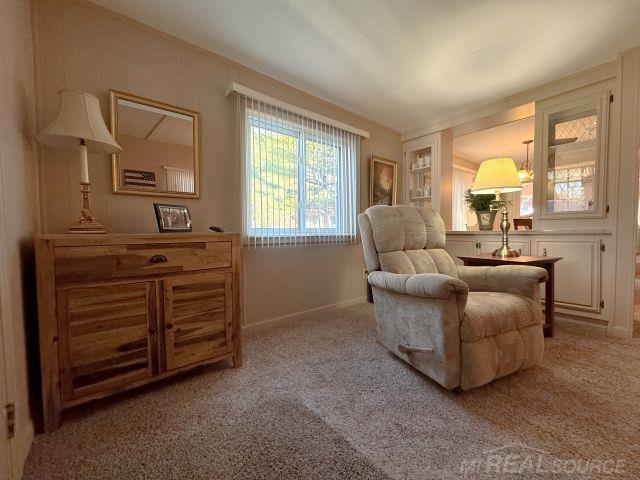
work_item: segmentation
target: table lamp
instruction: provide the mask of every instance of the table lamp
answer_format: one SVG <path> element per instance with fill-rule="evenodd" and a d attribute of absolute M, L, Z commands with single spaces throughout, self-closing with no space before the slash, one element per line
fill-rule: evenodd
<path fill-rule="evenodd" d="M 506 193 L 521 191 L 522 187 L 514 161 L 510 158 L 498 158 L 483 161 L 475 178 L 471 191 L 472 194 L 489 194 L 494 193 L 496 197 L 492 209 L 502 209 L 502 219 L 500 225 L 502 233 L 502 246 L 491 254 L 494 256 L 507 257 L 518 257 L 520 253 L 509 248 L 508 237 L 508 233 L 510 226 L 507 208 L 507 202 L 501 199 L 501 194 Z"/>
<path fill-rule="evenodd" d="M 88 151 L 107 154 L 122 152 L 121 148 L 113 138 L 106 125 L 102 116 L 98 99 L 94 96 L 82 91 L 74 90 L 60 90 L 60 104 L 56 117 L 37 137 L 37 141 L 44 144 L 68 148 L 75 148 L 79 151 L 80 159 L 80 180 L 82 199 L 81 219 L 69 228 L 69 233 L 106 233 L 104 227 L 94 219 L 90 209 L 89 202 L 90 185 L 88 169 Z"/>

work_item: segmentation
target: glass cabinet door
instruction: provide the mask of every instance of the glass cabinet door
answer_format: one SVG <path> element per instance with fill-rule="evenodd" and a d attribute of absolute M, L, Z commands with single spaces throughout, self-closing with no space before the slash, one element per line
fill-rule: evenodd
<path fill-rule="evenodd" d="M 598 94 L 573 100 L 551 104 L 543 102 L 539 109 L 538 114 L 542 120 L 542 143 L 541 156 L 543 172 L 541 179 L 542 183 L 541 218 L 560 218 L 604 215 L 604 198 L 606 163 L 607 125 L 609 92 L 602 92 Z"/>
<path fill-rule="evenodd" d="M 431 207 L 433 202 L 432 182 L 433 178 L 433 165 L 434 149 L 430 146 L 418 150 L 408 152 L 409 157 L 408 166 L 408 177 L 409 205 L 424 207 Z"/>
<path fill-rule="evenodd" d="M 451 228 L 452 215 L 451 210 L 452 156 L 452 137 L 443 131 L 411 139 L 403 143 L 403 178 L 404 203 L 408 205 L 433 209 L 440 214 L 447 228 Z"/>

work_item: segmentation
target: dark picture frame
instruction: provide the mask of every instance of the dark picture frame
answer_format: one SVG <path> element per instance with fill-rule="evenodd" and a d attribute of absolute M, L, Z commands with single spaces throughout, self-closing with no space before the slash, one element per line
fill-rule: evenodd
<path fill-rule="evenodd" d="M 396 205 L 397 189 L 397 162 L 379 157 L 375 156 L 371 156 L 369 170 L 369 205 Z"/>
<path fill-rule="evenodd" d="M 178 205 L 154 203 L 155 214 L 160 234 L 161 233 L 184 232 L 192 232 L 192 223 L 188 207 L 184 205 Z"/>

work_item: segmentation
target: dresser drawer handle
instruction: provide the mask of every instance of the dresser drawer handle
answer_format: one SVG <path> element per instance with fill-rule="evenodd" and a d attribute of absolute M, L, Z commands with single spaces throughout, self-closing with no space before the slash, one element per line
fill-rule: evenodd
<path fill-rule="evenodd" d="M 167 257 L 163 255 L 154 255 L 149 259 L 149 263 L 155 264 L 158 263 L 163 263 L 167 262 Z"/>
<path fill-rule="evenodd" d="M 165 326 L 166 329 L 169 330 L 173 329 L 173 324 L 171 323 L 167 323 Z"/>

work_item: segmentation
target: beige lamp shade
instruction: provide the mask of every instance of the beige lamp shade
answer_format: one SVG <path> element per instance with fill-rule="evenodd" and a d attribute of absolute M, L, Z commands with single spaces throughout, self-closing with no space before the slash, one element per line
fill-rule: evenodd
<path fill-rule="evenodd" d="M 475 178 L 471 191 L 472 194 L 493 194 L 497 192 L 502 193 L 521 191 L 522 187 L 514 161 L 510 158 L 497 158 L 483 161 Z"/>
<path fill-rule="evenodd" d="M 102 116 L 98 99 L 94 96 L 78 90 L 61 90 L 60 95 L 60 103 L 58 113 L 52 122 L 37 137 L 38 141 L 45 144 L 63 147 L 77 148 L 81 140 L 85 141 L 88 151 L 102 153 L 120 153 L 122 149 L 113 138 L 106 125 Z"/>

